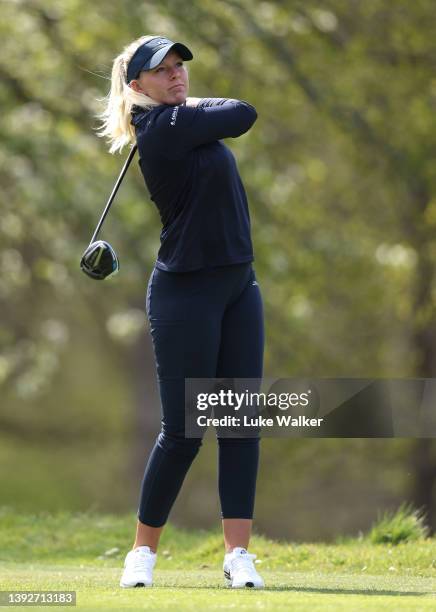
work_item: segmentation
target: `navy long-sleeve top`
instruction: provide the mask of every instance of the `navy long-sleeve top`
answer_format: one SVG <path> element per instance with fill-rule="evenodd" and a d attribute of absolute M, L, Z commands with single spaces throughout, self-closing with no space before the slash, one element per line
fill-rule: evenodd
<path fill-rule="evenodd" d="M 148 111 L 134 105 L 132 112 L 132 123 L 135 129 L 142 173 L 151 198 L 158 208 L 162 223 L 160 246 L 155 266 L 163 270 L 173 272 L 191 271 L 215 266 L 254 261 L 250 230 L 250 220 L 247 199 L 233 153 L 221 140 L 230 137 L 236 138 L 248 131 L 258 117 L 255 108 L 244 101 L 219 98 L 203 98 L 195 108 L 184 104 L 174 106 L 160 105 Z"/>

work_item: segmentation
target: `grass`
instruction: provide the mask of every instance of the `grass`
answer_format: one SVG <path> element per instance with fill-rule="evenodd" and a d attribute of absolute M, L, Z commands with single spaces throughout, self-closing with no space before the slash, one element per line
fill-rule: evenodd
<path fill-rule="evenodd" d="M 16 514 L 11 508 L 1 507 L 0 512 L 0 590 L 76 590 L 78 607 L 82 610 L 98 608 L 156 610 L 221 610 L 229 608 L 240 610 L 401 610 L 419 610 L 436 609 L 436 543 L 434 539 L 417 536 L 414 529 L 396 543 L 373 544 L 371 533 L 358 539 L 342 538 L 333 544 L 301 543 L 273 541 L 255 533 L 249 549 L 256 553 L 260 562 L 257 566 L 268 586 L 264 591 L 233 591 L 224 587 L 222 573 L 223 544 L 220 531 L 185 531 L 168 524 L 163 534 L 155 574 L 155 585 L 150 589 L 121 589 L 118 585 L 125 554 L 131 546 L 135 523 L 135 515 L 117 516 L 92 513 Z M 407 523 L 411 510 L 402 507 L 403 523 Z M 385 515 L 378 525 L 387 524 Z"/>
<path fill-rule="evenodd" d="M 413 509 L 412 505 L 408 504 L 402 504 L 396 512 L 384 513 L 378 520 L 369 533 L 369 540 L 375 544 L 380 544 L 388 543 L 397 544 L 403 541 L 417 541 L 426 537 L 428 530 L 424 522 L 424 515 L 421 511 Z"/>

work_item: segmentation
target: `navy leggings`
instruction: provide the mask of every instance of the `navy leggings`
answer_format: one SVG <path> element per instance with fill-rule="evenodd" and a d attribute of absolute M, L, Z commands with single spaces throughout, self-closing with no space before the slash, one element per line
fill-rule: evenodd
<path fill-rule="evenodd" d="M 162 427 L 148 461 L 141 487 L 138 517 L 141 522 L 154 527 L 159 527 L 165 524 L 186 475 L 202 443 L 202 438 L 185 438 L 185 378 L 262 378 L 264 335 L 262 298 L 251 262 L 178 273 L 163 271 L 155 267 L 148 283 L 146 307 L 153 342 L 162 410 Z M 253 514 L 259 454 L 259 438 L 218 438 L 219 451 L 218 482 L 222 518 L 252 518 Z"/>

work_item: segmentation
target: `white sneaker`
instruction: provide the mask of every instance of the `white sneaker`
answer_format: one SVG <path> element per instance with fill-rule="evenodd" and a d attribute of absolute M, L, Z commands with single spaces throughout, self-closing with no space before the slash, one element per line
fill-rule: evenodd
<path fill-rule="evenodd" d="M 153 553 L 148 546 L 139 546 L 133 550 L 129 551 L 126 556 L 124 564 L 124 569 L 122 577 L 120 581 L 120 586 L 126 588 L 152 586 L 152 573 L 157 557 L 156 553 Z"/>
<path fill-rule="evenodd" d="M 248 553 L 246 549 L 240 547 L 236 547 L 229 553 L 225 554 L 223 568 L 225 578 L 227 586 L 234 588 L 264 588 L 264 581 L 257 572 L 254 566 L 253 561 L 257 555 Z"/>

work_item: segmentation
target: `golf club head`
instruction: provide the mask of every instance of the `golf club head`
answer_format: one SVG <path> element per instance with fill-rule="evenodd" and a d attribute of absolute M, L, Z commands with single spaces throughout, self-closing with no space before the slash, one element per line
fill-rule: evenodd
<path fill-rule="evenodd" d="M 115 275 L 119 269 L 119 260 L 112 246 L 107 241 L 99 240 L 90 244 L 82 255 L 80 266 L 83 272 L 91 278 L 98 280 L 102 280 L 111 275 Z"/>

